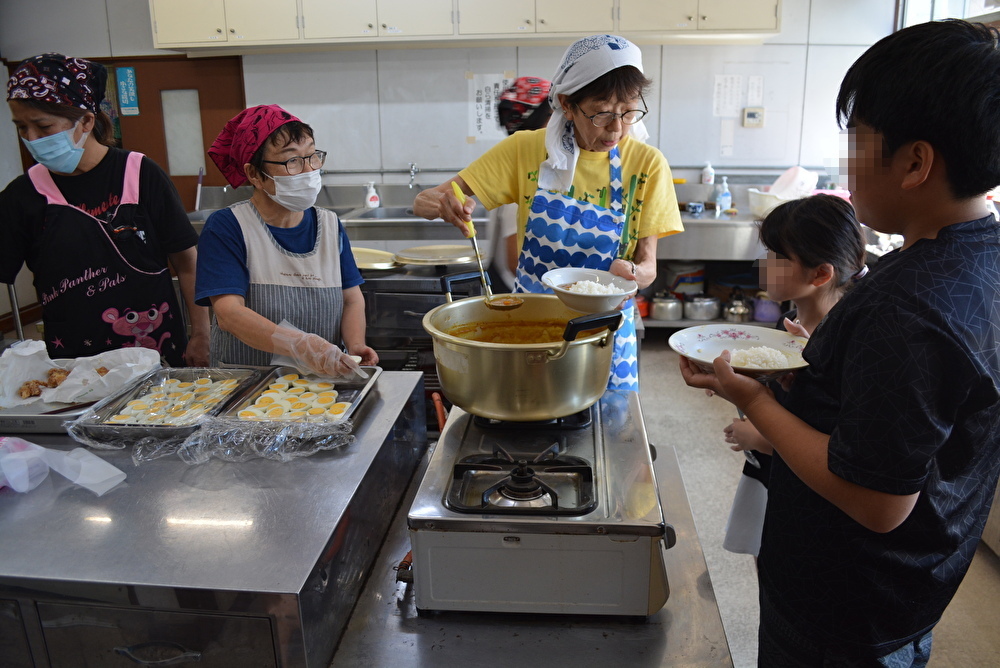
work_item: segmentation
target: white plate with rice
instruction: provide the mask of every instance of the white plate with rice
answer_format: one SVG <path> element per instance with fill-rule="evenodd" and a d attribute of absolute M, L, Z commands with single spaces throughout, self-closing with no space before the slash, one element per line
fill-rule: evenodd
<path fill-rule="evenodd" d="M 725 349 L 731 352 L 731 364 L 736 372 L 762 380 L 770 380 L 786 373 L 804 368 L 808 364 L 801 356 L 808 339 L 783 331 L 761 326 L 730 324 L 708 324 L 681 329 L 670 336 L 668 343 L 673 350 L 689 359 L 705 372 L 713 372 L 713 362 Z"/>
<path fill-rule="evenodd" d="M 629 280 L 606 271 L 581 268 L 566 267 L 548 271 L 542 277 L 543 284 L 550 288 L 567 307 L 585 313 L 597 313 L 615 310 L 636 293 L 638 287 L 635 281 Z"/>

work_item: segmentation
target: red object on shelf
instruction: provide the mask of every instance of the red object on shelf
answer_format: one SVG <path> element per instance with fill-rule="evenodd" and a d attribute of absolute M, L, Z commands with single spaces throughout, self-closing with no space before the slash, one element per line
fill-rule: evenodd
<path fill-rule="evenodd" d="M 648 317 L 650 312 L 650 302 L 645 297 L 641 295 L 637 295 L 635 298 L 637 312 L 640 317 Z"/>

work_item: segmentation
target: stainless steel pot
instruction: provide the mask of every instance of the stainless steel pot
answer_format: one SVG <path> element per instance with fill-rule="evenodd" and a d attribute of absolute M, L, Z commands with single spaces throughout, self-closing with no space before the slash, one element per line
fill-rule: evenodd
<path fill-rule="evenodd" d="M 753 306 L 749 299 L 745 298 L 741 289 L 737 287 L 732 293 L 729 300 L 722 309 L 724 321 L 737 323 L 750 322 L 753 318 Z"/>
<path fill-rule="evenodd" d="M 621 322 L 621 312 L 613 311 L 583 316 L 567 307 L 554 295 L 523 294 L 524 303 L 512 311 L 498 311 L 487 308 L 481 296 L 452 301 L 450 282 L 480 278 L 473 272 L 442 277 L 442 283 L 448 302 L 428 312 L 421 323 L 432 337 L 436 366 L 443 394 L 455 405 L 475 415 L 499 420 L 520 421 L 547 420 L 576 413 L 594 404 L 605 392 L 609 378 L 614 339 L 613 333 Z M 479 342 L 453 336 L 446 332 L 457 326 L 482 322 L 535 322 L 559 320 L 567 323 L 562 342 L 543 344 L 506 344 Z M 603 330 L 584 336 L 578 334 L 599 327 Z"/>
<path fill-rule="evenodd" d="M 681 300 L 672 296 L 667 297 L 656 297 L 652 300 L 651 317 L 656 320 L 679 320 L 683 318 L 684 303 Z"/>
<path fill-rule="evenodd" d="M 713 320 L 719 318 L 721 307 L 719 299 L 713 297 L 701 295 L 696 295 L 685 301 L 684 308 L 685 318 L 693 320 Z"/>

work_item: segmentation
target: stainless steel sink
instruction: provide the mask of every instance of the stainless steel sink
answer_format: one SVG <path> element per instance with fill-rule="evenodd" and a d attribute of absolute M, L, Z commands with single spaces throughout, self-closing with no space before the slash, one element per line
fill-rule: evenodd
<path fill-rule="evenodd" d="M 345 220 L 385 220 L 396 219 L 400 220 L 411 219 L 421 220 L 414 213 L 412 207 L 393 207 L 381 207 L 370 209 L 365 209 L 355 210 L 341 217 Z"/>
<path fill-rule="evenodd" d="M 411 206 L 387 206 L 370 209 L 357 209 L 341 215 L 341 219 L 345 222 L 360 221 L 402 222 L 419 223 L 442 222 L 440 221 L 430 221 L 415 215 Z M 485 223 L 488 219 L 488 213 L 484 206 L 475 208 L 472 214 L 473 221 Z"/>

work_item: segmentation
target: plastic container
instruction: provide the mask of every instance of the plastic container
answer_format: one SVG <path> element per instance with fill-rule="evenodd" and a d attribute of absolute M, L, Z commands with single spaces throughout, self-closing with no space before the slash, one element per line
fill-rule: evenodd
<path fill-rule="evenodd" d="M 366 207 L 374 209 L 380 207 L 380 199 L 378 194 L 376 191 L 374 182 L 369 182 L 367 185 L 367 189 L 365 201 Z"/>
<path fill-rule="evenodd" d="M 732 195 L 728 185 L 727 177 L 723 175 L 721 191 L 716 198 L 716 211 L 717 215 L 722 212 L 732 208 Z"/>
<path fill-rule="evenodd" d="M 715 183 L 715 172 L 710 163 L 711 162 L 706 162 L 706 165 L 703 169 L 701 173 L 701 183 L 710 185 Z"/>
<path fill-rule="evenodd" d="M 705 292 L 705 263 L 667 262 L 665 266 L 666 270 L 666 289 L 670 292 L 677 295 L 690 294 L 699 294 Z"/>
<path fill-rule="evenodd" d="M 748 188 L 748 197 L 751 214 L 757 218 L 764 218 L 772 209 L 781 204 L 791 200 L 782 198 L 769 192 L 765 192 L 755 188 Z"/>

